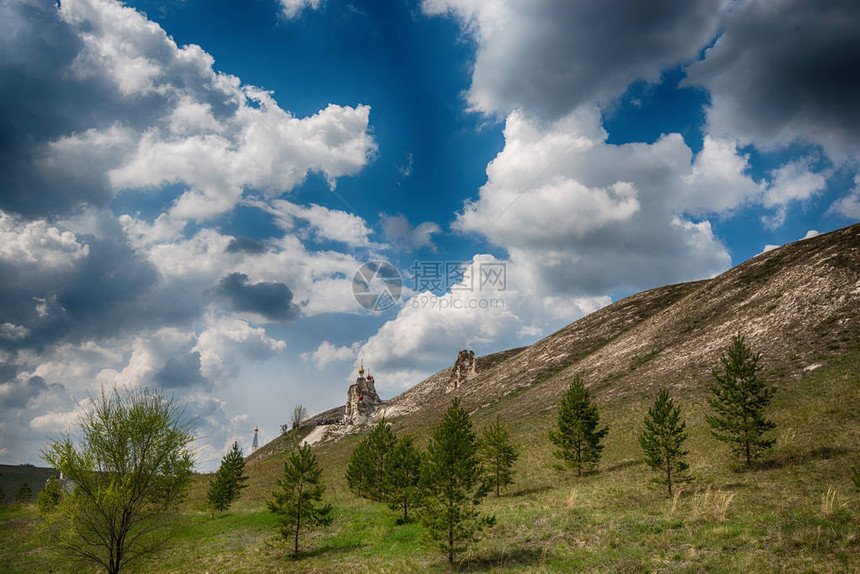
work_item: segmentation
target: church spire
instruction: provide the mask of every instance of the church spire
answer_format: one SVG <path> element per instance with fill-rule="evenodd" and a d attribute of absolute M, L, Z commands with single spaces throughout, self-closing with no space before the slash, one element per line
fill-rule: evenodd
<path fill-rule="evenodd" d="M 365 371 L 364 372 L 363 363 L 363 359 L 361 359 L 361 365 L 359 371 L 359 375 L 362 376 L 363 376 Z"/>

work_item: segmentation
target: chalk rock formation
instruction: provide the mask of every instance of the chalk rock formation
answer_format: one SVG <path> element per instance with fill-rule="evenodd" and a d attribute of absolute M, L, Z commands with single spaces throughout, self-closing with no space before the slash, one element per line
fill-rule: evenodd
<path fill-rule="evenodd" d="M 462 350 L 459 353 L 446 388 L 446 394 L 458 388 L 467 381 L 477 376 L 475 355 L 473 351 L 469 350 Z"/>
<path fill-rule="evenodd" d="M 344 408 L 343 422 L 346 424 L 361 424 L 368 422 L 377 406 L 383 403 L 376 391 L 373 377 L 368 373 L 367 378 L 364 375 L 363 363 L 359 371 L 359 376 L 354 384 L 349 387 L 347 403 Z"/>

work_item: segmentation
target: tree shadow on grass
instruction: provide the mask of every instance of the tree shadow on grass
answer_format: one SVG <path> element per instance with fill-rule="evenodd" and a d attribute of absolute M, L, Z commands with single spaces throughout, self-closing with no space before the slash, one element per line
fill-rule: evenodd
<path fill-rule="evenodd" d="M 368 544 L 351 542 L 352 543 L 344 543 L 328 542 L 310 549 L 300 551 L 299 555 L 288 554 L 288 557 L 295 562 L 300 562 L 306 559 L 315 558 L 324 555 L 334 555 L 350 553 L 368 546 Z"/>
<path fill-rule="evenodd" d="M 464 557 L 458 560 L 455 558 L 455 570 L 461 572 L 474 572 L 485 571 L 492 568 L 503 568 L 514 569 L 525 572 L 540 564 L 544 563 L 547 559 L 552 558 L 552 554 L 541 548 L 529 548 L 513 547 L 502 550 L 476 554 Z"/>
<path fill-rule="evenodd" d="M 506 492 L 502 492 L 501 498 L 523 496 L 533 494 L 539 494 L 551 490 L 553 487 L 550 485 L 544 485 L 533 487 L 520 489 L 515 491 Z"/>
<path fill-rule="evenodd" d="M 798 451 L 782 453 L 776 456 L 760 461 L 755 461 L 750 469 L 745 466 L 739 468 L 737 472 L 761 470 L 775 470 L 790 466 L 800 465 L 817 460 L 830 460 L 850 454 L 853 450 L 842 447 L 823 446 L 807 451 Z"/>
<path fill-rule="evenodd" d="M 645 462 L 641 459 L 627 459 L 619 462 L 611 466 L 606 467 L 603 471 L 607 473 L 615 471 L 622 470 L 643 464 Z"/>
<path fill-rule="evenodd" d="M 308 546 L 301 546 L 298 554 L 292 553 L 293 547 L 291 541 L 286 541 L 279 539 L 275 539 L 268 542 L 266 545 L 271 556 L 274 560 L 283 559 L 298 562 L 328 554 L 337 555 L 350 553 L 367 547 L 368 543 L 354 542 L 350 541 L 324 540 L 318 545 L 313 542 L 308 543 Z"/>

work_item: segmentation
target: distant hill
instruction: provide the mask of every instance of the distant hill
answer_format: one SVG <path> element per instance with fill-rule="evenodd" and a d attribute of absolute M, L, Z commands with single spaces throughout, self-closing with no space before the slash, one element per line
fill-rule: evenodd
<path fill-rule="evenodd" d="M 49 477 L 59 475 L 54 469 L 27 465 L 4 465 L 0 464 L 0 485 L 5 493 L 5 497 L 0 504 L 9 504 L 15 501 L 15 495 L 23 482 L 27 482 L 33 494 L 34 499 L 41 490 Z"/>

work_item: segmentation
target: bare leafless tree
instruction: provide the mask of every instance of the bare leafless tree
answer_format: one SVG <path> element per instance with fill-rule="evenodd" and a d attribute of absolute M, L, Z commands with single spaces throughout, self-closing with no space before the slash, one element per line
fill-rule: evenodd
<path fill-rule="evenodd" d="M 307 412 L 304 406 L 299 404 L 294 407 L 291 416 L 291 424 L 293 429 L 297 429 L 302 421 L 307 417 Z"/>

